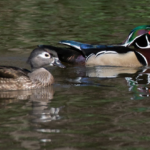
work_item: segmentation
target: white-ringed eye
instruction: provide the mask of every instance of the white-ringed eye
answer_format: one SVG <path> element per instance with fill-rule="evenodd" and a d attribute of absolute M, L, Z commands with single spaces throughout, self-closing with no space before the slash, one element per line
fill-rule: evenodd
<path fill-rule="evenodd" d="M 42 53 L 37 56 L 39 56 L 43 58 L 50 58 L 50 54 L 46 52 L 42 52 Z"/>
<path fill-rule="evenodd" d="M 49 57 L 49 54 L 45 54 L 46 57 Z"/>

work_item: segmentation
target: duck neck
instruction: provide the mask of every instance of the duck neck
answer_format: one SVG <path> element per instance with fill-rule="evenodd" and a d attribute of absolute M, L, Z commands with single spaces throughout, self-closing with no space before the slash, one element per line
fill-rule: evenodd
<path fill-rule="evenodd" d="M 32 68 L 32 71 L 29 75 L 30 79 L 34 82 L 37 82 L 43 86 L 47 86 L 52 84 L 53 82 L 54 84 L 54 79 L 51 73 L 44 68 Z"/>
<path fill-rule="evenodd" d="M 31 66 L 31 71 L 33 72 L 41 68 L 36 68 Z"/>

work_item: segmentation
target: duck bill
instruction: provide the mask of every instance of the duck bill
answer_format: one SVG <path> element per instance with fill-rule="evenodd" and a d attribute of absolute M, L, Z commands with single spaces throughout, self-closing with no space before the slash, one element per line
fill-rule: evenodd
<path fill-rule="evenodd" d="M 57 66 L 61 68 L 65 68 L 65 67 L 60 61 L 58 58 L 55 58 L 53 64 L 53 66 Z"/>

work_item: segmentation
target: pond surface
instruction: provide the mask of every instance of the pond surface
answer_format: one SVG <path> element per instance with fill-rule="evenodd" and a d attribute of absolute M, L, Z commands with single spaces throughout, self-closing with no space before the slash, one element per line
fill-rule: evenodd
<path fill-rule="evenodd" d="M 150 144 L 150 100 L 149 96 L 150 92 L 150 68 L 144 68 L 103 67 L 98 66 L 94 67 L 74 66 L 69 65 L 64 69 L 52 67 L 47 68 L 55 78 L 55 85 L 37 90 L 15 91 L 0 91 L 0 149 L 10 150 L 46 150 L 50 149 L 57 150 L 94 150 L 149 150 Z M 87 43 L 99 43 L 104 44 L 121 43 L 127 36 L 131 30 L 137 26 L 142 25 L 149 24 L 149 6 L 146 0 L 141 1 L 117 0 L 108 1 L 106 0 L 91 0 L 87 1 L 83 0 L 61 0 L 43 0 L 26 0 L 22 1 L 18 0 L 13 1 L 9 0 L 1 0 L 0 5 L 0 65 L 11 65 L 30 69 L 30 67 L 25 63 L 30 52 L 39 44 L 49 44 L 57 46 L 58 40 L 74 40 Z"/>

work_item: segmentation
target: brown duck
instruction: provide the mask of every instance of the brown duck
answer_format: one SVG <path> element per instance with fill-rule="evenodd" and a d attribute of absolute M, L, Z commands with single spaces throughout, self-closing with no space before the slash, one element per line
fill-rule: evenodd
<path fill-rule="evenodd" d="M 32 70 L 30 72 L 29 70 L 16 67 L 8 66 L 0 66 L 0 90 L 17 90 L 30 89 L 34 89 L 43 87 L 48 86 L 54 83 L 54 79 L 51 73 L 44 68 L 42 67 L 49 66 L 54 66 L 54 65 L 64 68 L 65 66 L 60 63 L 62 62 L 60 62 L 56 52 L 52 50 L 49 50 L 45 48 L 35 48 L 31 53 L 27 61 L 30 65 Z"/>

